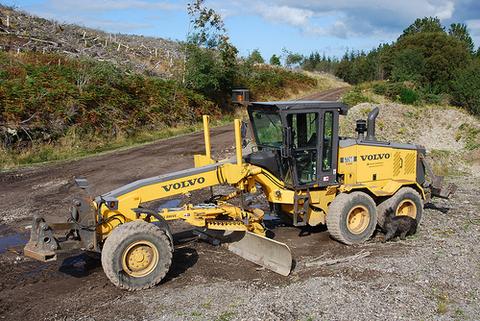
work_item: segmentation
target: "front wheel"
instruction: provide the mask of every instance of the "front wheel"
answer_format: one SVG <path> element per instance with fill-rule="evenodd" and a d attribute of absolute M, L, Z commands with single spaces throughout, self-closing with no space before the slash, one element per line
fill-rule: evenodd
<path fill-rule="evenodd" d="M 354 192 L 350 193 L 339 193 L 329 206 L 329 211 L 326 218 L 328 231 L 333 238 L 345 244 L 354 244 L 363 243 L 371 237 L 375 229 L 377 221 L 376 212 L 376 205 L 374 201 L 368 194 L 361 192 Z"/>
<path fill-rule="evenodd" d="M 170 241 L 165 232 L 157 226 L 140 220 L 123 224 L 115 228 L 106 240 L 101 254 L 102 265 L 105 273 L 112 283 L 121 288 L 133 291 L 152 287 L 160 282 L 169 270 L 172 260 L 172 255 L 173 249 Z"/>

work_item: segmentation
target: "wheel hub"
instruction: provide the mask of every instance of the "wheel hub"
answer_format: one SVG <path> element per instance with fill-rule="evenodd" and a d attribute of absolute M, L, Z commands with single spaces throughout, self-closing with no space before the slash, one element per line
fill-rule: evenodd
<path fill-rule="evenodd" d="M 416 205 L 412 200 L 408 199 L 405 199 L 401 201 L 397 207 L 396 211 L 396 215 L 399 216 L 403 215 L 404 216 L 410 216 L 410 217 L 415 219 L 416 217 L 417 209 Z"/>
<path fill-rule="evenodd" d="M 152 243 L 148 241 L 137 241 L 128 246 L 123 255 L 122 260 L 122 266 L 124 271 L 129 275 L 135 277 L 142 277 L 147 275 L 154 270 L 158 263 L 159 259 L 158 251 Z"/>
<path fill-rule="evenodd" d="M 359 234 L 366 230 L 368 226 L 370 221 L 370 217 L 368 209 L 364 206 L 358 205 L 351 209 L 347 217 L 347 227 L 350 232 L 354 234 Z"/>

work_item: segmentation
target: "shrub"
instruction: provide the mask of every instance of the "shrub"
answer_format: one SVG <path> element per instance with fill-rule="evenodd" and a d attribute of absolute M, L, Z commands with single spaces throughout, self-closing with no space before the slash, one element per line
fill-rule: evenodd
<path fill-rule="evenodd" d="M 417 102 L 418 102 L 419 97 L 418 93 L 414 90 L 406 87 L 402 87 L 400 90 L 399 97 L 399 101 L 403 103 L 404 104 L 413 104 Z"/>
<path fill-rule="evenodd" d="M 317 80 L 303 73 L 286 70 L 282 68 L 265 65 L 255 65 L 245 62 L 240 65 L 240 75 L 237 85 L 246 87 L 250 90 L 251 98 L 256 100 L 273 99 L 282 99 L 287 98 L 289 92 L 305 91 L 314 88 L 317 84 Z"/>
<path fill-rule="evenodd" d="M 387 90 L 387 86 L 386 83 L 382 82 L 378 83 L 375 83 L 373 86 L 373 92 L 376 94 L 381 95 L 385 95 Z"/>
<path fill-rule="evenodd" d="M 473 114 L 480 115 L 480 62 L 476 61 L 466 68 L 459 71 L 456 75 L 454 79 L 451 84 L 451 94 L 453 99 L 453 103 L 457 105 L 465 107 L 468 110 Z"/>
<path fill-rule="evenodd" d="M 474 150 L 478 148 L 480 148 L 480 128 L 475 127 L 470 124 L 466 123 L 462 123 L 464 124 L 460 125 L 456 134 L 455 137 L 457 141 L 463 138 L 465 142 L 465 148 L 468 150 Z"/>
<path fill-rule="evenodd" d="M 185 123 L 190 124 L 200 119 L 203 113 L 218 114 L 218 109 L 201 95 L 180 86 L 175 82 L 141 75 L 131 75 L 109 63 L 90 60 L 80 60 L 68 59 L 60 55 L 32 53 L 16 55 L 3 52 L 0 58 L 0 69 L 5 71 L 0 84 L 0 110 L 2 118 L 10 130 L 17 129 L 15 135 L 9 134 L 6 127 L 0 127 L 0 137 L 3 141 L 3 146 L 13 149 L 27 149 L 33 142 L 54 144 L 73 127 L 78 128 L 77 135 L 88 137 L 94 135 L 103 138 L 114 138 L 120 135 L 130 136 L 141 130 L 170 126 Z M 24 122 L 20 129 L 19 122 Z"/>
<path fill-rule="evenodd" d="M 372 102 L 371 98 L 363 94 L 361 90 L 357 87 L 355 87 L 355 88 L 347 92 L 342 98 L 342 102 L 352 107 L 365 102 Z"/>

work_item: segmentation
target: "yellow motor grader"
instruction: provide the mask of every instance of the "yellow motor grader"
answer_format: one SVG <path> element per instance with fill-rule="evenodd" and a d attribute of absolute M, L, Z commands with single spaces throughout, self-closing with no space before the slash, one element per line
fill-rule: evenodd
<path fill-rule="evenodd" d="M 368 121 L 358 120 L 356 126 L 357 138 L 340 138 L 338 134 L 339 116 L 347 114 L 348 108 L 343 103 L 320 101 L 252 102 L 247 108 L 256 148 L 244 153 L 242 149 L 242 128 L 240 119 L 234 121 L 236 154 L 234 158 L 217 161 L 211 157 L 208 117 L 204 115 L 205 155 L 194 155 L 194 168 L 136 181 L 96 197 L 81 197 L 74 199 L 69 221 L 62 223 L 47 223 L 42 217 L 34 216 L 30 240 L 25 249 L 25 255 L 43 261 L 56 260 L 57 254 L 75 249 L 101 253 L 102 266 L 107 276 L 115 285 L 128 290 L 146 289 L 159 283 L 170 269 L 174 247 L 168 221 L 182 220 L 226 245 L 234 253 L 283 275 L 288 275 L 292 267 L 292 256 L 287 245 L 265 237 L 264 211 L 233 205 L 231 200 L 260 190 L 264 193 L 274 214 L 288 216 L 294 226 L 325 224 L 333 238 L 346 244 L 360 243 L 370 239 L 378 223 L 382 227 L 386 211 L 394 209 L 396 215 L 408 215 L 420 222 L 424 203 L 432 196 L 447 197 L 454 192 L 455 186 L 441 189 L 442 178 L 434 175 L 425 160 L 425 149 L 415 145 L 378 141 L 375 136 L 375 120 L 379 110 L 375 109 L 368 115 Z M 235 188 L 235 192 L 218 197 L 205 204 L 188 204 L 178 208 L 150 209 L 145 204 L 217 185 L 228 185 Z M 78 186 L 87 190 L 88 184 L 85 179 L 75 179 Z"/>

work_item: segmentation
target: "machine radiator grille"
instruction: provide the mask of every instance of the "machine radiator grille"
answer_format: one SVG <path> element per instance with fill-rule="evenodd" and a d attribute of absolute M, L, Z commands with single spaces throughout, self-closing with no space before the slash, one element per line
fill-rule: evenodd
<path fill-rule="evenodd" d="M 415 163 L 416 156 L 415 158 L 415 153 L 410 153 L 406 156 L 405 167 L 405 174 L 412 174 L 416 171 L 415 170 L 416 161 Z"/>
<path fill-rule="evenodd" d="M 402 162 L 400 154 L 400 152 L 396 152 L 394 155 L 393 166 L 393 176 L 397 176 L 400 174 L 400 170 L 402 166 Z"/>

